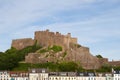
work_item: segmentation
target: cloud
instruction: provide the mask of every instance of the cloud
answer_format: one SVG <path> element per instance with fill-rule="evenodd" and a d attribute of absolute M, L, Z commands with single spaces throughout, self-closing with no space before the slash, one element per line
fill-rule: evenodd
<path fill-rule="evenodd" d="M 0 18 L 1 18 L 0 23 L 1 23 L 0 26 L 1 26 L 3 27 L 0 27 L 0 31 L 1 30 L 3 31 L 0 33 L 4 32 L 4 28 L 12 27 L 12 30 L 13 29 L 18 28 L 22 26 L 38 20 L 40 19 L 44 19 L 44 17 L 53 15 L 58 11 L 73 9 L 82 7 L 84 3 L 85 4 L 89 4 L 94 2 L 96 0 L 73 0 L 75 1 L 71 0 L 63 0 L 65 1 L 61 0 L 57 1 L 45 0 L 44 1 L 40 0 L 24 0 L 26 1 L 22 0 L 21 1 L 15 0 L 11 1 L 7 0 L 8 1 L 1 1 L 1 5 L 2 4 L 0 8 L 1 9 L 0 12 L 1 13 Z M 11 30 L 11 28 L 9 28 L 8 31 Z"/>
<path fill-rule="evenodd" d="M 39 0 L 25 0 L 27 1 L 22 0 L 20 1 L 14 0 L 12 1 L 1 1 L 1 4 L 3 4 L 0 8 L 1 9 L 0 14 L 1 12 L 0 19 L 1 17 L 0 24 L 1 27 L 0 28 L 1 32 L 0 33 L 5 33 L 7 32 L 3 29 L 7 29 L 7 31 L 10 31 L 14 29 L 14 30 L 20 28 L 20 27 L 36 21 L 40 19 L 44 19 L 46 17 L 52 16 L 58 11 L 77 8 L 78 6 L 78 8 L 83 4 L 94 1 L 95 0 L 88 0 L 90 1 L 84 0 L 67 0 L 61 1 L 63 0 L 58 1 L 54 1 L 46 0 L 43 1 Z M 10 27 L 12 28 L 7 28 Z"/>
<path fill-rule="evenodd" d="M 103 15 L 102 16 L 98 16 L 95 18 L 90 19 L 90 20 L 73 22 L 63 23 L 59 23 L 59 22 L 47 25 L 39 26 L 31 26 L 23 29 L 21 33 L 21 30 L 19 31 L 21 34 L 26 32 L 27 31 L 28 33 L 33 32 L 36 30 L 40 30 L 43 29 L 41 30 L 50 29 L 52 31 L 58 31 L 64 33 L 62 34 L 66 34 L 69 30 L 71 32 L 73 36 L 79 37 L 79 41 L 80 39 L 79 43 L 81 41 L 84 43 L 95 43 L 101 41 L 102 41 L 106 38 L 112 37 L 116 37 L 120 35 L 119 29 L 117 25 L 116 27 L 111 26 L 111 23 L 110 25 L 108 24 L 114 21 L 115 20 L 116 22 L 116 19 L 112 20 L 114 19 L 111 18 L 115 16 L 110 17 L 112 16 L 110 15 L 111 16 L 105 15 L 107 16 Z M 77 32 L 77 36 L 76 34 Z"/>

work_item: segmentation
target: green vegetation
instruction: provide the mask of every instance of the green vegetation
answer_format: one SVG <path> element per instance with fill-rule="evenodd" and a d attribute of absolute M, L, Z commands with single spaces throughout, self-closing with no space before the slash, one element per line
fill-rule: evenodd
<path fill-rule="evenodd" d="M 53 45 L 53 47 L 51 48 L 49 48 L 55 52 L 57 52 L 62 51 L 62 47 L 60 46 Z"/>
<path fill-rule="evenodd" d="M 54 45 L 55 46 L 49 47 L 46 49 L 42 49 L 42 47 L 35 44 L 33 46 L 29 46 L 21 50 L 16 50 L 15 48 L 11 47 L 11 49 L 9 49 L 4 52 L 0 52 L 0 70 L 15 70 L 19 71 L 17 70 L 22 71 L 20 70 L 24 71 L 23 70 L 27 71 L 30 68 L 47 68 L 51 71 L 89 71 L 90 73 L 90 71 L 94 72 L 92 71 L 101 72 L 111 72 L 111 70 L 112 68 L 116 70 L 117 69 L 119 69 L 120 71 L 120 66 L 111 66 L 107 64 L 104 64 L 100 69 L 94 70 L 84 70 L 79 63 L 79 66 L 77 63 L 73 62 L 68 62 L 54 63 L 50 62 L 38 64 L 37 64 L 24 63 L 20 62 L 25 60 L 25 56 L 29 53 L 35 52 L 39 50 L 41 50 L 41 54 L 43 51 L 43 53 L 47 51 L 54 50 L 52 51 L 57 52 L 62 51 L 62 47 Z M 63 55 L 64 58 L 67 54 L 67 52 L 64 52 Z M 95 55 L 99 58 L 102 58 L 102 56 L 100 55 Z M 48 57 L 48 55 L 45 56 Z"/>
<path fill-rule="evenodd" d="M 58 67 L 60 71 L 74 71 L 78 70 L 78 66 L 77 63 L 71 62 L 63 62 L 61 63 L 60 63 Z"/>
<path fill-rule="evenodd" d="M 83 70 L 81 66 L 80 68 L 77 64 L 77 63 L 72 62 L 68 62 L 54 63 L 50 62 L 38 64 L 37 64 L 24 63 L 20 62 L 25 60 L 25 57 L 28 53 L 35 52 L 38 50 L 39 50 L 43 47 L 37 46 L 36 44 L 32 46 L 29 46 L 21 50 L 16 50 L 15 48 L 11 47 L 11 49 L 9 49 L 3 53 L 2 51 L 0 54 L 0 70 L 14 70 L 15 72 L 15 70 L 19 71 L 17 70 L 21 71 L 25 70 L 26 71 L 30 68 L 47 68 L 51 71 L 74 71 L 79 70 L 79 71 Z M 62 47 L 54 45 L 54 47 L 53 45 L 50 49 L 50 46 L 47 50 L 53 50 L 55 52 L 57 52 L 62 51 Z M 42 50 L 41 52 L 45 52 L 46 50 Z M 64 56 L 67 54 L 65 51 Z"/>
<path fill-rule="evenodd" d="M 55 53 L 61 51 L 62 51 L 62 47 L 60 46 L 54 45 L 51 47 L 49 47 L 45 49 L 41 49 L 39 52 L 39 53 L 43 53 L 51 51 L 51 50 Z"/>
<path fill-rule="evenodd" d="M 37 64 L 24 63 L 20 63 L 17 65 L 19 66 L 11 70 L 17 71 L 15 70 L 19 71 L 24 70 L 26 71 L 30 68 L 47 68 L 51 71 L 77 71 L 75 70 L 79 71 L 83 71 L 82 67 L 79 67 L 76 63 L 72 62 L 68 62 L 56 63 L 49 62 L 47 63 L 43 63 L 39 64 L 41 63 Z"/>
<path fill-rule="evenodd" d="M 21 50 L 16 50 L 15 48 L 11 47 L 11 49 L 9 49 L 3 53 L 0 53 L 0 70 L 11 70 L 16 67 L 17 67 L 19 62 L 24 60 L 25 59 L 25 55 L 26 55 L 31 52 L 35 52 L 37 50 L 41 48 L 41 47 L 36 45 L 35 43 L 33 46 L 29 46 Z"/>
<path fill-rule="evenodd" d="M 82 46 L 79 44 L 73 44 L 75 47 L 80 48 Z"/>
<path fill-rule="evenodd" d="M 97 58 L 104 58 L 100 55 L 96 55 Z"/>
<path fill-rule="evenodd" d="M 63 59 L 67 54 L 66 50 L 63 54 Z"/>
<path fill-rule="evenodd" d="M 111 68 L 114 68 L 114 70 L 120 70 L 120 66 L 115 66 Z"/>
<path fill-rule="evenodd" d="M 108 64 L 104 64 L 100 69 L 92 70 L 87 70 L 85 71 L 92 72 L 101 72 L 99 73 L 103 72 L 102 73 L 112 72 L 112 68 L 115 70 L 120 70 L 120 66 L 112 66 Z"/>
<path fill-rule="evenodd" d="M 42 49 L 38 52 L 43 53 L 48 52 L 48 50 L 44 49 Z"/>
<path fill-rule="evenodd" d="M 76 43 L 77 48 L 81 47 L 81 45 L 77 44 Z"/>
<path fill-rule="evenodd" d="M 100 72 L 111 72 L 112 66 L 108 65 L 110 64 L 105 64 L 99 69 L 95 71 Z"/>

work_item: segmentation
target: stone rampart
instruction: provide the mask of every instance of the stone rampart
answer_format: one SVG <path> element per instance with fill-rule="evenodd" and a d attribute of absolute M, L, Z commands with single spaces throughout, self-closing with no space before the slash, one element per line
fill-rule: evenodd
<path fill-rule="evenodd" d="M 50 31 L 48 30 L 44 31 L 37 31 L 36 30 L 34 39 L 37 40 L 37 44 L 44 46 L 47 46 L 58 45 L 62 46 L 64 48 L 69 48 L 69 44 L 71 43 L 75 43 L 76 45 L 77 41 L 77 38 L 72 38 L 70 33 L 69 33 L 66 35 L 61 35 L 61 33 L 57 32 L 56 33 L 52 32 L 48 32 Z"/>
<path fill-rule="evenodd" d="M 33 53 L 27 54 L 29 55 L 25 57 L 25 62 L 32 63 L 36 63 L 41 62 L 39 63 L 45 62 L 52 61 L 50 62 L 59 61 L 63 61 L 61 60 L 69 61 L 80 62 L 80 64 L 84 67 L 82 68 L 89 69 L 98 69 L 103 64 L 109 61 L 106 59 L 99 59 L 91 54 L 88 47 L 86 47 L 82 46 L 77 43 L 77 38 L 75 38 L 71 37 L 71 34 L 69 33 L 66 35 L 62 35 L 62 34 L 58 32 L 54 33 L 55 32 L 49 32 L 49 30 L 45 30 L 47 31 L 36 31 L 34 35 L 34 39 L 30 38 L 18 39 L 12 41 L 12 47 L 13 47 L 19 50 L 25 48 L 25 47 L 34 45 L 34 44 L 37 40 L 37 45 L 43 46 L 43 48 L 46 47 L 56 45 L 62 46 L 63 51 L 59 53 L 54 54 L 52 53 L 47 53 L 43 55 L 37 54 L 38 53 Z M 67 53 L 63 58 L 64 53 L 65 54 L 64 52 L 68 52 Z"/>
<path fill-rule="evenodd" d="M 25 48 L 25 47 L 34 45 L 34 41 L 35 42 L 32 38 L 26 38 L 22 39 L 18 39 L 12 40 L 12 47 L 13 47 L 19 50 Z"/>
<path fill-rule="evenodd" d="M 68 49 L 69 48 L 69 44 L 72 43 L 77 44 L 77 38 L 72 38 L 70 33 L 69 33 L 66 35 L 61 35 L 61 33 L 57 32 L 56 33 L 52 32 L 48 32 L 50 31 L 48 30 L 44 31 L 36 31 L 34 37 L 34 39 L 28 38 L 21 39 L 17 39 L 12 41 L 12 47 L 15 47 L 17 49 L 22 49 L 28 46 L 29 46 L 33 45 L 36 40 L 37 42 L 37 44 L 42 46 L 46 46 L 46 47 L 54 45 L 58 45 L 63 47 L 63 49 Z"/>
<path fill-rule="evenodd" d="M 108 63 L 112 66 L 120 66 L 120 61 L 111 61 Z"/>

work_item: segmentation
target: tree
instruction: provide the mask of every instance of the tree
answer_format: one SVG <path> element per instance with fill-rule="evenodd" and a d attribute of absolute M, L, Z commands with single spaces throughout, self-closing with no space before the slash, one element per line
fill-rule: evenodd
<path fill-rule="evenodd" d="M 98 55 L 95 56 L 98 58 L 104 58 L 102 56 L 98 54 Z"/>
<path fill-rule="evenodd" d="M 78 67 L 77 63 L 73 62 L 63 62 L 59 64 L 59 67 L 60 71 L 75 71 L 79 68 Z"/>
<path fill-rule="evenodd" d="M 41 47 L 35 44 L 36 45 L 30 46 L 29 46 L 21 50 L 18 50 L 12 47 L 11 48 L 7 50 L 3 53 L 0 54 L 0 70 L 12 70 L 13 68 L 17 67 L 17 66 L 19 62 L 24 60 L 26 55 L 31 52 L 35 52 L 37 50 L 41 48 Z"/>

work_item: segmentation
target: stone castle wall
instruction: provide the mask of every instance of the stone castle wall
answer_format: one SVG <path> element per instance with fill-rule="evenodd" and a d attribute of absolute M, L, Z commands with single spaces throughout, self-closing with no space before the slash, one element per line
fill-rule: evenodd
<path fill-rule="evenodd" d="M 111 61 L 108 63 L 112 66 L 120 66 L 120 61 Z"/>
<path fill-rule="evenodd" d="M 77 44 L 77 38 L 72 38 L 70 33 L 69 33 L 66 35 L 61 35 L 61 33 L 57 32 L 56 33 L 52 32 L 48 32 L 50 31 L 48 30 L 44 31 L 36 31 L 34 37 L 34 39 L 30 38 L 18 39 L 12 41 L 12 47 L 13 47 L 19 50 L 20 49 L 22 49 L 28 46 L 29 46 L 33 45 L 36 40 L 37 42 L 37 44 L 42 46 L 46 46 L 47 48 L 47 46 L 58 45 L 63 47 L 63 49 L 68 49 L 69 48 L 69 44 L 72 43 Z"/>
<path fill-rule="evenodd" d="M 19 50 L 25 48 L 25 47 L 34 45 L 34 41 L 35 42 L 32 38 L 23 38 L 25 39 L 20 39 L 12 40 L 12 47 L 13 47 Z"/>
<path fill-rule="evenodd" d="M 76 43 L 78 46 L 77 39 L 78 38 L 74 38 L 70 36 L 72 35 L 69 33 L 66 35 L 62 35 L 62 34 L 58 32 L 54 33 L 55 32 L 49 32 L 49 30 L 45 30 L 47 31 L 36 31 L 34 35 L 34 39 L 30 38 L 18 39 L 12 41 L 12 47 L 13 47 L 19 50 L 25 48 L 25 47 L 34 45 L 34 44 L 37 40 L 37 45 L 42 45 L 40 46 L 46 47 L 56 45 L 62 46 L 63 50 L 63 53 L 57 53 L 53 55 L 55 56 L 49 56 L 46 58 L 46 55 L 47 55 L 53 54 L 51 53 L 44 55 L 42 55 L 35 53 L 27 54 L 29 55 L 25 57 L 25 62 L 32 63 L 44 62 L 49 61 L 54 61 L 52 62 L 62 60 L 69 61 L 80 62 L 81 65 L 82 63 L 83 68 L 88 69 L 98 69 L 102 64 L 107 62 L 109 60 L 105 59 L 101 59 L 101 60 L 96 57 L 92 55 L 91 54 L 88 47 L 85 47 L 80 45 L 79 48 L 77 45 L 76 47 Z M 64 58 L 62 58 L 65 51 L 68 53 Z"/>
<path fill-rule="evenodd" d="M 64 42 L 64 36 L 57 32 L 56 33 L 50 32 L 47 30 L 45 31 L 39 31 L 35 32 L 35 36 L 34 39 L 37 40 L 37 44 L 43 46 L 47 46 L 58 45 L 63 46 L 64 45 L 63 40 Z"/>
<path fill-rule="evenodd" d="M 73 43 L 78 44 L 77 42 L 77 38 L 71 38 L 71 41 L 69 42 Z"/>
<path fill-rule="evenodd" d="M 71 34 L 69 33 L 66 35 L 61 35 L 61 33 L 57 32 L 56 33 L 52 32 L 48 32 L 50 31 L 48 30 L 44 31 L 37 31 L 36 30 L 34 39 L 37 40 L 37 44 L 44 46 L 50 46 L 55 45 L 59 45 L 65 48 L 69 48 L 69 44 L 72 43 L 77 43 L 77 38 L 71 38 Z"/>
<path fill-rule="evenodd" d="M 108 58 L 99 58 L 99 60 L 100 64 L 105 65 L 103 64 L 108 64 Z"/>

